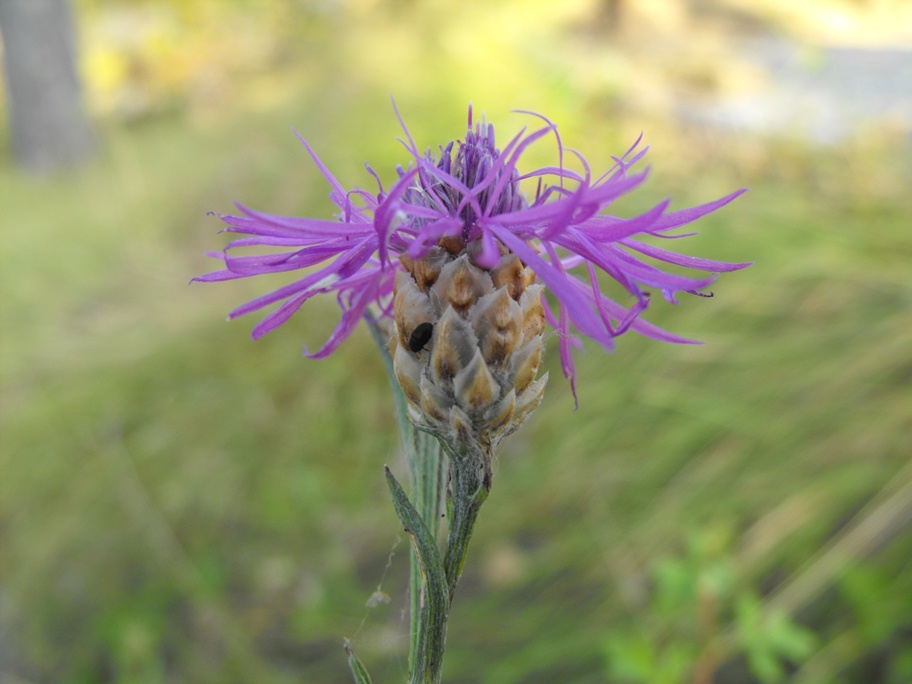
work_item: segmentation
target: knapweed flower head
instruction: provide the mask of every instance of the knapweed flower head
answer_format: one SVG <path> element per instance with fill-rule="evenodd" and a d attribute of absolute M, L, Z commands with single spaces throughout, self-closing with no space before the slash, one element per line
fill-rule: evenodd
<path fill-rule="evenodd" d="M 647 153 L 638 140 L 606 172 L 594 177 L 584 157 L 564 147 L 554 123 L 532 112 L 541 125 L 530 133 L 524 128 L 501 149 L 496 146 L 493 125 L 474 122 L 470 107 L 466 137 L 422 153 L 400 117 L 410 161 L 387 190 L 371 168 L 377 190 L 345 189 L 302 138 L 304 145 L 331 188 L 330 197 L 339 211 L 336 219 L 290 217 L 264 213 L 239 205 L 239 215 L 220 215 L 229 232 L 245 234 L 215 255 L 226 268 L 195 279 L 208 282 L 303 269 L 303 277 L 232 310 L 231 317 L 278 305 L 252 329 L 255 339 L 278 327 L 317 293 L 335 293 L 342 318 L 322 349 L 304 354 L 315 359 L 327 357 L 347 338 L 365 313 L 392 324 L 391 346 L 396 373 L 414 412 L 413 419 L 438 432 L 469 430 L 490 444 L 514 429 L 540 401 L 545 378 L 536 380 L 547 325 L 556 330 L 562 369 L 575 391 L 574 348 L 580 346 L 578 336 L 589 337 L 610 350 L 616 337 L 630 330 L 664 342 L 693 343 L 643 320 L 653 289 L 674 304 L 678 293 L 700 293 L 718 274 L 748 266 L 686 256 L 643 242 L 641 237 L 683 237 L 673 231 L 727 204 L 744 190 L 693 208 L 668 212 L 668 200 L 637 216 L 625 219 L 605 212 L 615 200 L 642 184 L 648 173 L 631 169 Z M 523 170 L 519 161 L 529 146 L 549 136 L 556 142 L 557 165 Z M 605 294 L 601 277 L 607 276 L 626 290 L 628 301 L 621 303 Z M 239 249 L 266 246 L 280 249 L 277 254 L 237 256 Z M 690 275 L 665 270 L 665 264 L 700 272 Z M 564 166 L 566 155 L 577 157 L 579 171 Z"/>

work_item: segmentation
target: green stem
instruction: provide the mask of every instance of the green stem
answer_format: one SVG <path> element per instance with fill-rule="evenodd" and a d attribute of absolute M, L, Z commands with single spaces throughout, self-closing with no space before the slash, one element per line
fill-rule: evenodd
<path fill-rule="evenodd" d="M 449 588 L 449 603 L 452 604 L 456 588 L 467 556 L 469 544 L 481 506 L 487 498 L 491 487 L 491 451 L 481 451 L 476 445 L 459 444 L 446 446 L 450 457 L 450 478 L 447 500 L 449 531 L 445 558 L 443 563 Z"/>
<path fill-rule="evenodd" d="M 446 460 L 441 452 L 440 444 L 435 437 L 416 429 L 408 419 L 407 402 L 395 376 L 387 337 L 375 320 L 367 316 L 368 327 L 385 363 L 394 397 L 395 411 L 401 440 L 405 453 L 410 476 L 411 501 L 435 541 L 439 534 L 443 492 L 444 465 Z M 415 674 L 419 668 L 416 659 L 420 650 L 421 635 L 428 633 L 427 614 L 422 609 L 422 575 L 417 552 L 413 549 L 411 556 L 410 583 L 410 646 L 409 671 Z"/>
<path fill-rule="evenodd" d="M 442 475 L 444 459 L 441 453 L 439 442 L 432 436 L 414 429 L 410 424 L 411 434 L 405 450 L 409 469 L 411 497 L 417 511 L 436 543 L 440 527 L 440 517 L 442 493 Z M 429 627 L 426 623 L 428 617 L 422 609 L 422 575 L 417 552 L 413 549 L 411 557 L 410 582 L 410 623 L 411 633 L 410 656 L 410 671 L 414 673 L 419 668 L 416 659 L 420 647 L 419 640 Z"/>
<path fill-rule="evenodd" d="M 386 337 L 376 322 L 368 317 L 369 327 L 386 365 L 395 398 L 397 421 L 410 472 L 411 502 L 387 468 L 386 474 L 397 515 L 411 538 L 413 549 L 411 568 L 411 637 L 409 662 L 410 684 L 439 684 L 441 676 L 448 613 L 468 552 L 468 547 L 480 510 L 490 491 L 492 449 L 470 438 L 449 443 L 414 427 L 408 419 L 407 402 L 396 379 Z M 449 456 L 449 486 L 447 490 L 447 512 L 449 531 L 443 562 L 437 547 L 443 487 L 444 465 L 447 461 L 441 449 Z M 355 665 L 363 668 L 357 660 L 352 668 L 357 681 L 361 681 Z"/>

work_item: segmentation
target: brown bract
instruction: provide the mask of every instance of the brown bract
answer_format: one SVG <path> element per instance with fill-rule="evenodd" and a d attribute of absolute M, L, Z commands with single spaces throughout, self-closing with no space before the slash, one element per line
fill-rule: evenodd
<path fill-rule="evenodd" d="M 488 450 L 518 427 L 541 402 L 548 374 L 536 380 L 543 352 L 544 311 L 541 300 L 543 286 L 534 284 L 535 273 L 501 245 L 501 263 L 489 270 L 474 263 L 480 246 L 474 242 L 455 252 L 456 245 L 453 240 L 433 248 L 421 259 L 400 257 L 406 271 L 396 275 L 394 307 L 395 330 L 390 341 L 396 376 L 410 404 L 410 418 L 419 426 L 447 440 L 471 441 Z M 434 325 L 430 342 L 415 352 L 408 343 L 415 329 L 426 322 Z"/>

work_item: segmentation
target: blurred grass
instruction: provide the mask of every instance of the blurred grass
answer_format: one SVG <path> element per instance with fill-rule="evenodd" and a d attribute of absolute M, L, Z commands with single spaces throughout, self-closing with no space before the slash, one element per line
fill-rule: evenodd
<path fill-rule="evenodd" d="M 261 105 L 243 98 L 223 114 L 174 112 L 105 128 L 101 156 L 79 174 L 36 181 L 0 163 L 2 380 L 0 659 L 4 674 L 31 682 L 349 681 L 340 639 L 353 636 L 376 681 L 401 681 L 406 665 L 406 553 L 380 472 L 385 462 L 401 467 L 384 371 L 364 330 L 323 363 L 301 360 L 298 346 L 322 341 L 335 324 L 335 304 L 317 300 L 280 331 L 252 344 L 247 320 L 225 325 L 224 312 L 269 286 L 267 282 L 188 287 L 189 278 L 212 267 L 201 255 L 223 244 L 209 210 L 226 210 L 232 198 L 280 213 L 327 213 L 326 189 L 288 127 L 296 126 L 346 185 L 369 182 L 359 164 L 366 158 L 386 179 L 401 156 L 385 87 L 365 76 L 367 50 L 342 80 L 328 67 Z M 496 121 L 502 140 L 524 122 L 506 108 L 531 105 L 558 119 L 567 142 L 600 168 L 645 129 L 655 175 L 622 209 L 631 213 L 671 194 L 675 208 L 706 201 L 746 184 L 752 192 L 703 222 L 683 250 L 712 258 L 756 261 L 751 269 L 720 279 L 715 298 L 654 307 L 649 319 L 707 344 L 674 348 L 629 335 L 611 356 L 589 345 L 579 362 L 580 411 L 550 354 L 551 387 L 536 417 L 505 444 L 449 626 L 447 682 L 637 681 L 618 675 L 617 646 L 633 634 L 653 650 L 647 661 L 672 663 L 679 653 L 717 669 L 717 682 L 749 682 L 739 630 L 745 596 L 771 599 L 814 633 L 812 652 L 789 669 L 790 682 L 901 682 L 909 670 L 910 613 L 909 448 L 912 438 L 912 293 L 908 141 L 872 128 L 835 149 L 812 148 L 792 139 L 762 140 L 682 127 L 657 114 L 626 111 L 615 99 L 584 95 L 587 85 L 560 83 L 561 66 L 535 81 L 545 53 L 510 84 L 497 96 L 494 80 L 484 80 L 491 108 L 471 94 L 473 82 L 419 77 L 396 98 L 422 147 L 460 135 L 469 96 Z M 363 605 L 379 583 L 393 602 L 368 611 Z M 369 24 L 357 23 L 345 40 L 362 38 Z M 418 9 L 418 25 L 430 29 L 431 11 Z M 331 46 L 305 49 L 341 60 Z M 530 83 L 529 101 L 513 100 Z"/>

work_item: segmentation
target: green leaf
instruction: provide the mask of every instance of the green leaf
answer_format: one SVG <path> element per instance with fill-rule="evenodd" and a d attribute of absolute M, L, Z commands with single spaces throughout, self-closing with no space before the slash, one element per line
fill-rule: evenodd
<path fill-rule="evenodd" d="M 434 535 L 430 532 L 421 516 L 409 500 L 406 494 L 389 469 L 385 466 L 385 473 L 397 515 L 405 530 L 409 535 L 417 556 L 423 581 L 425 599 L 422 603 L 423 623 L 426 627 L 418 637 L 417 652 L 411 679 L 412 683 L 438 682 L 443 661 L 447 614 L 449 603 L 448 585 Z"/>
<path fill-rule="evenodd" d="M 656 653 L 652 643 L 645 635 L 633 633 L 613 634 L 606 640 L 605 649 L 607 670 L 613 679 L 641 682 L 649 681 L 654 674 L 656 658 Z"/>
<path fill-rule="evenodd" d="M 778 658 L 769 651 L 765 649 L 752 649 L 747 651 L 747 659 L 751 670 L 760 680 L 766 684 L 774 684 L 781 681 L 784 675 L 782 666 Z"/>
<path fill-rule="evenodd" d="M 350 642 L 346 641 L 344 646 L 348 656 L 348 664 L 354 678 L 356 684 L 371 684 L 372 680 L 364 665 L 355 655 L 351 647 Z"/>
<path fill-rule="evenodd" d="M 771 647 L 777 655 L 781 655 L 794 662 L 801 662 L 811 655 L 816 645 L 816 638 L 813 632 L 798 624 L 788 615 L 784 613 L 772 613 L 768 619 L 768 640 Z"/>
<path fill-rule="evenodd" d="M 663 615 L 672 615 L 694 603 L 696 595 L 697 569 L 686 561 L 675 558 L 668 558 L 657 563 L 654 573 L 657 585 L 655 600 L 656 607 L 660 610 Z"/>

